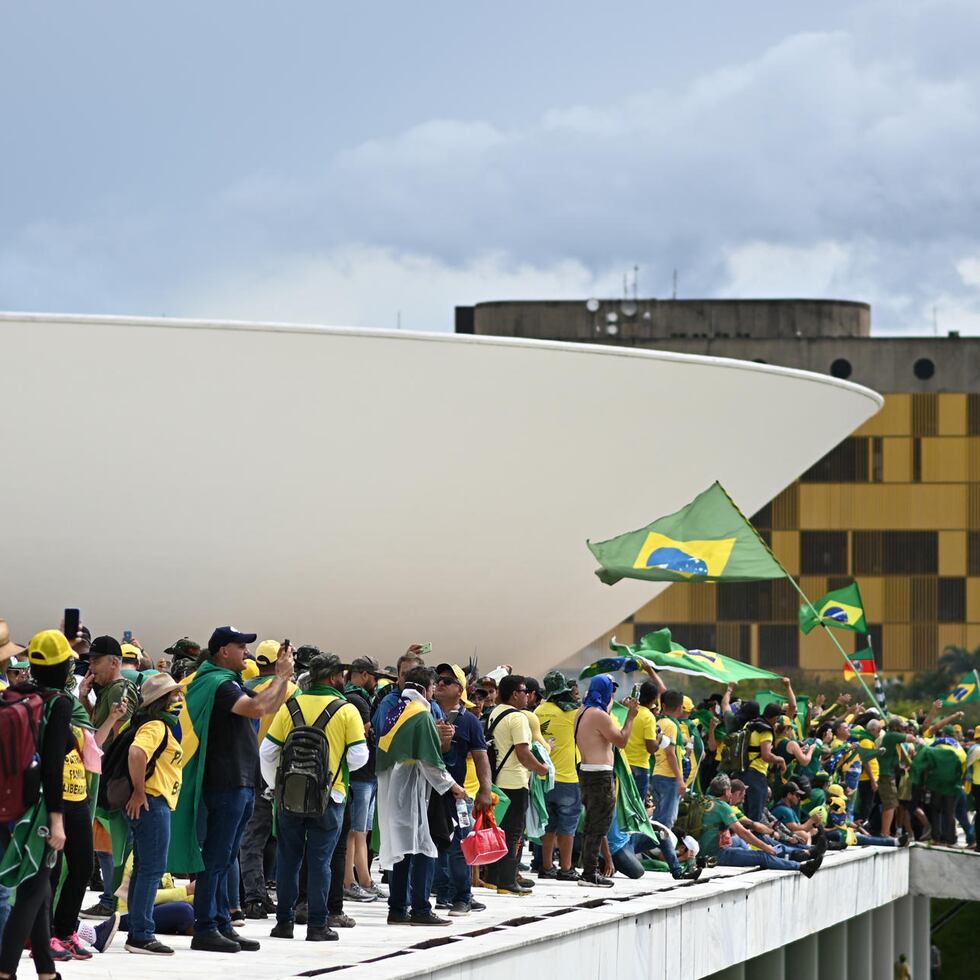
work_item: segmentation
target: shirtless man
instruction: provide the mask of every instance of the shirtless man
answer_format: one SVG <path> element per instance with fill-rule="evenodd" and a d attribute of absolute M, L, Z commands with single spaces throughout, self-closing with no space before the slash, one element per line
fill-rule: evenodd
<path fill-rule="evenodd" d="M 626 748 L 639 704 L 630 697 L 623 702 L 628 709 L 626 722 L 622 730 L 608 713 L 616 686 L 610 675 L 602 674 L 592 678 L 589 689 L 575 718 L 575 739 L 581 756 L 580 783 L 585 814 L 582 854 L 583 872 L 579 884 L 585 886 L 612 887 L 613 881 L 598 871 L 598 855 L 610 827 L 616 804 L 615 779 L 613 772 L 613 747 Z"/>

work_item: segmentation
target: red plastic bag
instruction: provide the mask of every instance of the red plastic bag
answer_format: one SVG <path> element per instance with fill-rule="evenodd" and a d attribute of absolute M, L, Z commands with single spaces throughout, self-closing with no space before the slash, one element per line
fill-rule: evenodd
<path fill-rule="evenodd" d="M 473 830 L 460 844 L 466 863 L 471 866 L 491 864 L 506 856 L 508 852 L 505 834 L 497 825 L 492 811 L 480 811 L 476 817 Z"/>

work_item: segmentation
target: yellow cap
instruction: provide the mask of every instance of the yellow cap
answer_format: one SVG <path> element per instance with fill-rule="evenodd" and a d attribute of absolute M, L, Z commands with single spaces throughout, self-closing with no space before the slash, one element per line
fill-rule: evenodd
<path fill-rule="evenodd" d="M 271 639 L 261 641 L 256 649 L 255 656 L 256 662 L 261 665 L 270 665 L 277 662 L 279 650 L 281 645 L 279 641 Z"/>
<path fill-rule="evenodd" d="M 64 663 L 67 659 L 77 658 L 66 637 L 60 630 L 49 629 L 36 634 L 31 640 L 28 647 L 28 659 L 31 664 L 42 666 L 52 666 Z"/>
<path fill-rule="evenodd" d="M 247 659 L 242 672 L 242 679 L 246 681 L 258 676 L 259 676 L 259 668 L 255 661 L 251 659 Z"/>
<path fill-rule="evenodd" d="M 824 788 L 828 796 L 839 797 L 846 797 L 846 793 L 843 786 L 836 784 L 830 784 Z"/>
<path fill-rule="evenodd" d="M 137 647 L 130 643 L 122 643 L 121 648 L 123 662 L 139 663 L 142 651 Z"/>
<path fill-rule="evenodd" d="M 694 711 L 694 702 L 690 697 L 685 695 L 683 699 L 682 708 L 683 711 Z"/>

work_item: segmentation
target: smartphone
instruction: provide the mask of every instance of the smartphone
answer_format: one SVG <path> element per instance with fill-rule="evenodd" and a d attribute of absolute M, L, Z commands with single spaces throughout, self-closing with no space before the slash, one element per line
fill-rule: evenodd
<path fill-rule="evenodd" d="M 419 651 L 419 655 L 423 656 L 431 654 L 433 647 L 431 642 L 425 642 L 421 647 Z"/>
<path fill-rule="evenodd" d="M 640 685 L 634 684 L 630 696 L 633 700 L 638 700 L 640 692 Z"/>
<path fill-rule="evenodd" d="M 64 613 L 64 626 L 63 631 L 70 643 L 74 642 L 77 636 L 80 625 L 80 610 L 76 608 L 65 608 Z"/>
<path fill-rule="evenodd" d="M 131 643 L 133 638 L 133 632 L 130 630 L 125 630 L 123 633 L 122 643 Z"/>
<path fill-rule="evenodd" d="M 282 643 L 284 650 L 288 651 L 289 649 L 290 643 L 289 639 L 283 639 Z"/>

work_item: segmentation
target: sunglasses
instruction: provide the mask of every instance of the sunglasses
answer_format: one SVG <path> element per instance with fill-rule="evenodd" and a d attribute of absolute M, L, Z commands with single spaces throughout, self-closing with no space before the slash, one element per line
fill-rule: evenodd
<path fill-rule="evenodd" d="M 459 681 L 455 676 L 440 676 L 438 679 L 438 684 L 443 685 L 456 684 L 454 685 L 462 686 Z"/>

